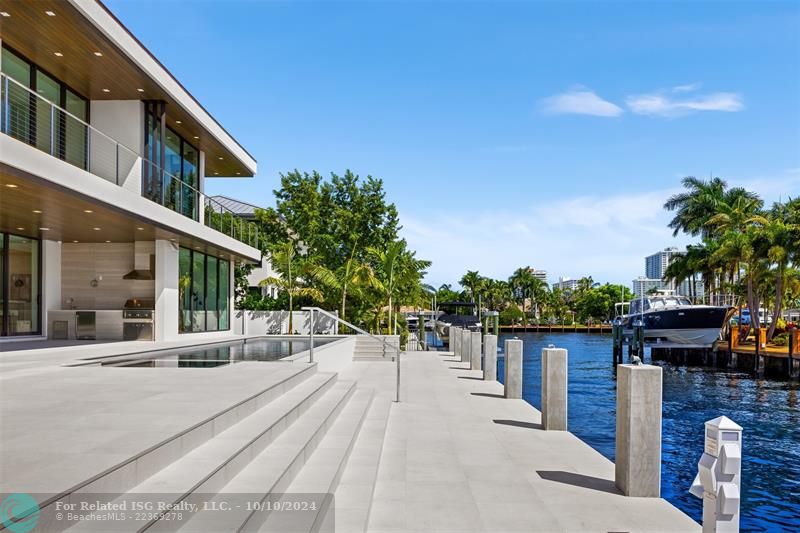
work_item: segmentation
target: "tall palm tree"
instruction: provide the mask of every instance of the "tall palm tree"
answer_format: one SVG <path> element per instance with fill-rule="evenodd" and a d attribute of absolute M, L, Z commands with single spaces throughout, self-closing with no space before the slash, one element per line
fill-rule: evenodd
<path fill-rule="evenodd" d="M 293 242 L 285 242 L 275 246 L 270 255 L 270 259 L 273 268 L 281 275 L 268 277 L 260 282 L 260 286 L 274 286 L 287 293 L 289 301 L 289 335 L 293 334 L 293 301 L 295 297 L 307 297 L 320 302 L 323 298 L 322 292 L 313 287 L 306 286 L 301 276 L 308 270 L 308 264 L 302 260 L 296 260 L 296 251 Z"/>
<path fill-rule="evenodd" d="M 479 300 L 479 292 L 483 284 L 483 280 L 478 271 L 467 271 L 467 273 L 461 278 L 460 283 L 462 286 L 469 290 L 472 303 L 476 303 L 476 300 Z M 476 311 L 480 314 L 480 308 Z"/>
<path fill-rule="evenodd" d="M 525 306 L 526 300 L 529 294 L 529 289 L 534 278 L 532 270 L 529 266 L 518 268 L 513 272 L 508 281 L 516 298 L 520 301 L 523 314 L 527 317 L 525 310 Z"/>
<path fill-rule="evenodd" d="M 717 206 L 723 201 L 727 185 L 725 181 L 719 178 L 713 178 L 707 181 L 691 176 L 686 176 L 682 180 L 685 191 L 671 196 L 664 204 L 664 209 L 676 212 L 673 218 L 667 226 L 673 229 L 673 236 L 677 236 L 681 232 L 694 236 L 701 235 L 706 238 L 710 230 L 705 224 L 711 216 L 717 213 Z"/>
<path fill-rule="evenodd" d="M 537 320 L 539 317 L 540 305 L 544 302 L 549 290 L 547 283 L 541 279 L 533 276 L 528 287 L 528 293 L 530 296 L 534 309 L 533 313 Z"/>
<path fill-rule="evenodd" d="M 787 272 L 793 260 L 800 258 L 800 225 L 788 223 L 774 209 L 772 215 L 760 230 L 760 234 L 762 245 L 762 252 L 767 258 L 770 264 L 774 266 L 773 270 L 775 295 L 772 322 L 768 331 L 768 339 L 772 339 L 783 308 Z"/>
<path fill-rule="evenodd" d="M 390 331 L 392 324 L 393 298 L 397 284 L 397 271 L 400 264 L 402 255 L 405 250 L 405 241 L 399 240 L 390 243 L 384 250 L 373 247 L 367 249 L 368 254 L 374 258 L 378 265 L 380 274 L 378 287 L 386 299 L 388 307 L 388 323 Z"/>

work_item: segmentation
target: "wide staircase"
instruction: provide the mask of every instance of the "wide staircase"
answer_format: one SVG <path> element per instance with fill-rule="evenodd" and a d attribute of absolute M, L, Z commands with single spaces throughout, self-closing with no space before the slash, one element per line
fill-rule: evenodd
<path fill-rule="evenodd" d="M 385 335 L 381 336 L 357 335 L 353 360 L 384 360 L 393 361 L 396 356 L 399 349 L 400 341 L 399 335 Z"/>
<path fill-rule="evenodd" d="M 386 396 L 375 399 L 373 390 L 358 388 L 355 382 L 339 380 L 337 374 L 318 372 L 315 365 L 283 383 L 215 418 L 202 436 L 195 436 L 192 443 L 180 438 L 177 445 L 168 443 L 172 458 L 159 468 L 123 493 L 115 502 L 162 502 L 165 497 L 178 508 L 189 509 L 189 518 L 178 522 L 166 515 L 135 524 L 139 531 L 229 532 L 242 531 L 306 532 L 333 529 L 334 516 L 331 495 L 336 492 L 353 450 L 357 459 L 353 469 L 361 470 L 363 457 L 373 458 L 377 469 L 390 402 Z M 109 522 L 87 520 L 76 524 L 70 531 L 107 531 Z M 365 531 L 367 517 L 365 513 L 363 518 L 347 525 L 350 531 Z M 380 427 L 366 430 L 369 438 L 358 439 L 366 419 Z M 130 522 L 122 530 L 131 530 Z"/>

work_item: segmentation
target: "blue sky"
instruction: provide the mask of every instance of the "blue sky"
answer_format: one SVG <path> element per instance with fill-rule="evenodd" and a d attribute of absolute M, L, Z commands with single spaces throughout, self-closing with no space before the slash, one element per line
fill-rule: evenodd
<path fill-rule="evenodd" d="M 661 205 L 683 176 L 713 174 L 759 191 L 768 201 L 800 192 L 800 2 L 382 2 L 150 1 L 106 0 L 106 4 L 259 161 L 257 178 L 209 180 L 208 190 L 271 206 L 279 173 L 292 169 L 342 172 L 346 169 L 383 178 L 390 199 L 398 205 L 404 234 L 419 256 L 433 260 L 429 283 L 455 282 L 467 268 L 503 279 L 521 264 L 547 269 L 551 279 L 592 275 L 596 280 L 628 283 L 644 269 L 643 255 L 688 241 L 671 237 Z"/>

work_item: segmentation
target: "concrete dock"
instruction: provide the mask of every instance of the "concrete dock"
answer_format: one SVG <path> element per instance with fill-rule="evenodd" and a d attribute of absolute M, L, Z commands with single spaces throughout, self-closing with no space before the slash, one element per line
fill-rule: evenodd
<path fill-rule="evenodd" d="M 370 508 L 367 532 L 461 531 L 466 532 L 599 531 L 701 531 L 697 523 L 662 498 L 626 498 L 614 485 L 614 464 L 571 433 L 562 431 L 545 432 L 541 427 L 541 413 L 522 399 L 504 399 L 502 383 L 482 381 L 482 371 L 469 370 L 469 363 L 457 361 L 448 352 L 412 352 L 404 355 L 402 403 L 391 405 Z M 376 400 L 389 401 L 393 376 L 391 369 L 354 363 L 353 368 L 341 374 L 356 377 L 361 386 L 370 386 L 382 392 Z M 343 507 L 351 501 L 346 468 L 337 497 L 337 531 L 352 531 L 352 510 Z"/>
<path fill-rule="evenodd" d="M 239 492 L 254 475 L 274 476 L 264 493 L 335 493 L 335 532 L 369 532 L 700 531 L 700 526 L 662 498 L 626 498 L 614 485 L 614 465 L 568 431 L 543 431 L 539 412 L 521 399 L 504 399 L 503 386 L 446 352 L 411 352 L 402 354 L 401 403 L 394 403 L 395 365 L 388 360 L 353 360 L 355 341 L 348 339 L 317 350 L 313 366 L 303 361 L 263 363 L 251 362 L 204 369 L 72 367 L 78 348 L 31 353 L 29 364 L 22 364 L 23 353 L 0 354 L 5 359 L 0 383 L 2 492 L 35 492 L 55 499 L 76 501 L 82 492 L 135 494 L 153 486 L 169 486 L 178 494 L 213 485 L 220 494 Z M 140 348 L 120 345 L 83 349 L 83 356 Z M 42 513 L 43 531 L 59 529 L 47 507 Z M 213 523 L 200 516 L 174 528 L 193 532 L 196 524 Z M 223 516 L 216 516 L 225 531 L 240 527 Z"/>

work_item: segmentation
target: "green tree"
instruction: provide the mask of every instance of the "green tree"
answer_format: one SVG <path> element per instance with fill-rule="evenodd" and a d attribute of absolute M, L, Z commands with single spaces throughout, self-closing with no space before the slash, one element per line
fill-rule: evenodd
<path fill-rule="evenodd" d="M 523 315 L 527 316 L 525 312 L 526 308 L 526 300 L 528 299 L 530 292 L 530 288 L 533 282 L 534 277 L 531 268 L 529 266 L 518 268 L 513 272 L 508 281 L 516 300 L 520 302 Z"/>
<path fill-rule="evenodd" d="M 317 280 L 326 287 L 335 291 L 340 297 L 340 317 L 346 321 L 346 309 L 348 290 L 357 293 L 361 290 L 370 287 L 375 288 L 379 286 L 376 275 L 370 265 L 358 262 L 355 258 L 355 245 L 349 259 L 341 266 L 334 270 L 321 265 L 313 265 L 309 267 L 309 275 Z"/>
<path fill-rule="evenodd" d="M 460 282 L 461 286 L 468 290 L 470 294 L 470 300 L 473 304 L 477 302 L 483 285 L 483 279 L 477 271 L 469 271 L 461 278 Z M 480 309 L 478 309 L 476 314 L 480 315 Z"/>

